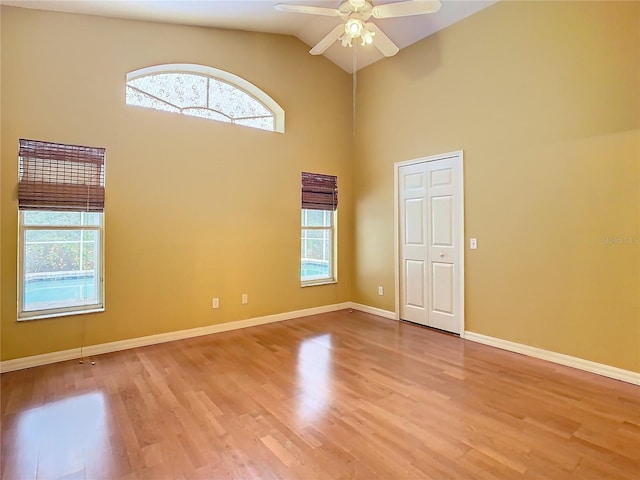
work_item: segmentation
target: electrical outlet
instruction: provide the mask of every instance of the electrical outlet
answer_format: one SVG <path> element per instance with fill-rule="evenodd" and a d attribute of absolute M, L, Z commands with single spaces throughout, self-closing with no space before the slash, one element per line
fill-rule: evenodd
<path fill-rule="evenodd" d="M 218 309 L 219 307 L 219 298 L 213 298 L 212 301 L 212 308 L 214 309 Z"/>
<path fill-rule="evenodd" d="M 383 296 L 384 294 L 383 286 L 379 286 L 378 289 L 378 294 L 379 296 Z"/>
<path fill-rule="evenodd" d="M 242 294 L 241 301 L 242 304 L 248 304 L 248 294 L 244 293 L 246 294 Z"/>
<path fill-rule="evenodd" d="M 470 238 L 470 249 L 477 249 L 477 239 L 475 238 Z"/>

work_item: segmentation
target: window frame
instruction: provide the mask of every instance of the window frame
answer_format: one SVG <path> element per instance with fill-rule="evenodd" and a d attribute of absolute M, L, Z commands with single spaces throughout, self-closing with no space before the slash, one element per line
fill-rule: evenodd
<path fill-rule="evenodd" d="M 104 275 L 104 212 L 87 212 L 76 210 L 71 211 L 83 214 L 90 213 L 98 216 L 100 220 L 98 225 L 63 225 L 47 224 L 25 225 L 24 218 L 26 212 L 52 212 L 57 210 L 39 209 L 21 209 L 18 213 L 18 308 L 17 321 L 25 321 L 90 313 L 103 312 L 105 308 Z M 98 302 L 89 304 L 82 304 L 63 307 L 45 308 L 34 310 L 24 310 L 25 276 L 25 269 L 26 231 L 48 230 L 71 231 L 89 230 L 98 232 L 97 238 L 99 254 L 97 259 L 99 263 L 98 272 L 98 283 L 96 291 L 98 298 Z"/>
<path fill-rule="evenodd" d="M 304 231 L 328 231 L 330 243 L 329 249 L 331 257 L 329 260 L 329 277 L 315 278 L 304 281 L 301 271 L 300 276 L 301 287 L 331 284 L 337 283 L 337 210 L 318 210 L 301 208 L 301 232 L 300 237 L 301 241 L 300 258 L 300 270 L 302 270 L 302 265 L 305 259 L 302 255 L 304 238 Z M 303 220 L 305 211 L 320 211 L 329 213 L 330 222 L 330 226 L 305 226 Z"/>
<path fill-rule="evenodd" d="M 285 129 L 285 113 L 283 108 L 271 97 L 265 92 L 255 85 L 243 78 L 232 73 L 212 67 L 198 64 L 192 64 L 177 63 L 173 64 L 164 64 L 151 66 L 132 71 L 126 74 L 125 88 L 125 104 L 126 102 L 126 90 L 129 85 L 129 81 L 142 77 L 159 74 L 176 73 L 180 73 L 204 76 L 218 80 L 228 84 L 249 95 L 262 104 L 273 113 L 273 120 L 274 126 L 273 130 L 264 130 L 280 133 L 284 133 Z M 230 122 L 233 124 L 247 126 L 234 122 Z M 249 126 L 249 128 L 258 128 Z"/>

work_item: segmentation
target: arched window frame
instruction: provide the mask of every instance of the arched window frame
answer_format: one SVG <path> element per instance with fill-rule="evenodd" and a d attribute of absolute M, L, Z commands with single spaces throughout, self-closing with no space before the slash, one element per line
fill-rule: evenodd
<path fill-rule="evenodd" d="M 274 132 L 284 133 L 285 127 L 285 113 L 283 108 L 272 98 L 266 93 L 255 85 L 241 77 L 226 71 L 203 65 L 193 64 L 163 64 L 143 68 L 127 73 L 126 78 L 126 85 L 129 86 L 129 81 L 139 78 L 156 74 L 178 73 L 193 74 L 209 77 L 226 83 L 246 93 L 254 98 L 273 113 L 274 121 Z M 226 116 L 225 112 L 218 112 Z"/>

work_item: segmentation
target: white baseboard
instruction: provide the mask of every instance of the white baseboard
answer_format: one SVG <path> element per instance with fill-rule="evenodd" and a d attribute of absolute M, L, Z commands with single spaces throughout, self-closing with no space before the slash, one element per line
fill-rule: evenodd
<path fill-rule="evenodd" d="M 36 366 L 45 365 L 80 358 L 80 348 L 76 348 L 67 350 L 48 353 L 8 360 L 0 362 L 0 373 L 24 369 Z"/>
<path fill-rule="evenodd" d="M 353 302 L 346 302 L 347 307 L 345 308 L 350 308 L 367 313 L 375 315 L 394 320 L 398 320 L 397 316 L 396 316 L 395 312 L 385 310 Z"/>
<path fill-rule="evenodd" d="M 397 321 L 395 312 L 385 310 L 352 302 L 336 304 L 270 315 L 243 320 L 135 338 L 101 344 L 86 346 L 81 350 L 84 356 L 91 356 L 145 346 L 261 325 L 313 315 L 331 312 L 349 308 Z M 530 346 L 472 332 L 465 331 L 464 339 L 518 353 L 586 371 L 633 384 L 640 385 L 640 373 L 622 369 Z M 0 362 L 0 373 L 7 372 L 80 358 L 81 348 L 71 349 L 9 360 Z"/>
<path fill-rule="evenodd" d="M 517 353 L 549 361 L 558 364 L 571 367 L 637 385 L 640 385 L 640 373 L 622 369 L 615 367 L 567 355 L 493 337 L 488 336 L 468 331 L 466 331 L 464 337 L 465 339 Z"/>
<path fill-rule="evenodd" d="M 153 335 L 100 344 L 83 347 L 82 352 L 83 356 L 91 356 L 145 346 L 239 329 L 335 311 L 348 308 L 352 308 L 349 302 L 323 306 L 242 320 Z M 9 360 L 0 362 L 0 373 L 7 372 L 80 358 L 82 349 L 77 348 Z"/>

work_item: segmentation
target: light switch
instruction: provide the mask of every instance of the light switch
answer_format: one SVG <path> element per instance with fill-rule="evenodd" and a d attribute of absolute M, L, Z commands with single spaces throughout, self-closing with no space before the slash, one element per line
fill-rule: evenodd
<path fill-rule="evenodd" d="M 470 249 L 477 249 L 477 239 L 475 238 L 470 238 Z"/>

